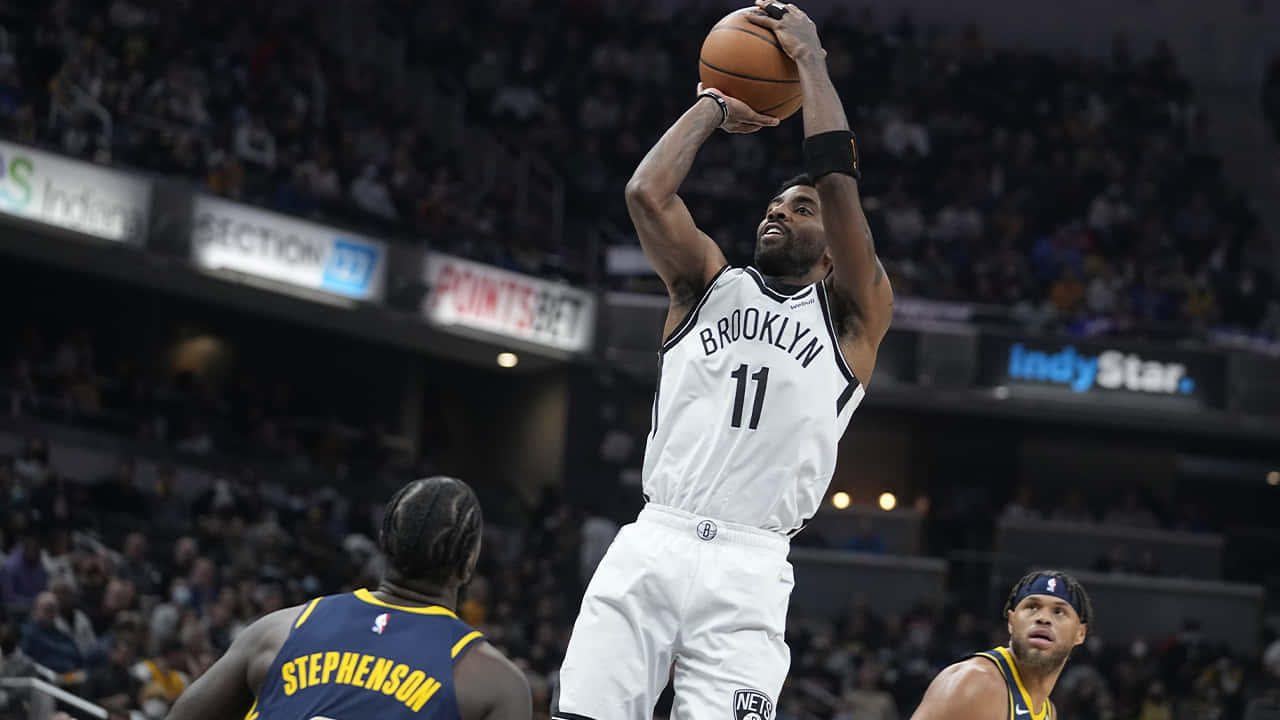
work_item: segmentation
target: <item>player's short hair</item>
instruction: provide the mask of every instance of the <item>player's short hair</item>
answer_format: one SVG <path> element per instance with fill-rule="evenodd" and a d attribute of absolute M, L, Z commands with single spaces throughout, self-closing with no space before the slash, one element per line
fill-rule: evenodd
<path fill-rule="evenodd" d="M 797 186 L 804 186 L 815 187 L 815 181 L 813 177 L 805 172 L 788 179 L 783 182 L 775 194 L 775 196 L 780 195 L 789 188 Z"/>
<path fill-rule="evenodd" d="M 1058 570 L 1044 569 L 1030 572 L 1023 576 L 1011 589 L 1005 604 L 1003 614 L 1007 617 L 1008 613 L 1016 607 L 1024 590 L 1042 576 L 1050 576 L 1055 577 L 1066 584 L 1068 592 L 1077 600 L 1077 612 L 1083 625 L 1091 625 L 1094 618 L 1094 613 L 1090 598 L 1085 589 L 1076 578 L 1069 574 Z"/>
<path fill-rule="evenodd" d="M 407 579 L 443 585 L 462 577 L 481 540 L 483 521 L 478 498 L 466 483 L 452 477 L 435 476 L 409 482 L 393 495 L 385 509 L 378 543 L 386 558 L 388 566 Z"/>

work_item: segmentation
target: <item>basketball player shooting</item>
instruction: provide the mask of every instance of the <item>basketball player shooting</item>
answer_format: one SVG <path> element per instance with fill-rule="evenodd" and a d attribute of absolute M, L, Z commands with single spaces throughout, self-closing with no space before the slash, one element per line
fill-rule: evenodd
<path fill-rule="evenodd" d="M 930 685 L 911 720 L 1057 720 L 1057 713 L 1049 697 L 1073 649 L 1084 642 L 1093 616 L 1091 601 L 1083 586 L 1072 576 L 1058 571 L 1037 571 L 1024 576 L 1011 590 L 1004 608 L 1010 635 L 1010 645 L 979 653 L 943 669 Z"/>
<path fill-rule="evenodd" d="M 798 65 L 803 103 L 805 171 L 768 200 L 758 228 L 754 267 L 730 268 L 717 244 L 699 229 L 677 193 L 700 147 L 717 129 L 747 134 L 778 123 L 713 88 L 700 88 L 695 101 L 646 155 L 626 187 L 626 203 L 644 250 L 668 289 L 670 300 L 643 474 L 646 504 L 636 521 L 621 530 L 588 585 L 564 660 L 554 717 L 563 720 L 649 720 L 657 697 L 674 671 L 675 699 L 672 716 L 680 720 L 726 717 L 769 720 L 790 664 L 783 631 L 794 576 L 787 560 L 789 540 L 818 509 L 835 467 L 838 442 L 864 394 L 892 314 L 892 294 L 860 205 L 855 140 L 830 77 L 814 21 L 794 5 L 760 2 L 750 21 L 773 31 L 781 47 Z"/>
<path fill-rule="evenodd" d="M 266 615 L 237 635 L 228 651 L 177 700 L 166 720 L 363 720 L 530 720 L 532 713 L 530 690 L 522 671 L 455 615 L 460 589 L 470 581 L 479 555 L 483 523 L 475 493 L 461 480 L 439 476 L 406 483 L 387 503 L 379 541 L 388 566 L 379 588 L 323 597 Z"/>

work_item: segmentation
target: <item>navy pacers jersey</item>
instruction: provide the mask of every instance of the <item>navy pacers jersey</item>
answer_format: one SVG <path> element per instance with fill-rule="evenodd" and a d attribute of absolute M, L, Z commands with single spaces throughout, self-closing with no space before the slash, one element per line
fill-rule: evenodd
<path fill-rule="evenodd" d="M 1022 682 L 1010 651 L 1002 646 L 992 650 L 976 653 L 973 657 L 981 657 L 991 661 L 996 665 L 1005 680 L 1008 691 L 1008 720 L 1057 720 L 1056 712 L 1051 701 L 1046 700 L 1045 704 L 1037 712 L 1033 712 L 1032 701 Z"/>
<path fill-rule="evenodd" d="M 300 613 L 264 681 L 258 699 L 245 720 L 362 720 L 369 717 L 381 720 L 458 720 L 459 714 L 453 683 L 453 665 L 483 637 L 446 608 L 397 606 L 379 600 L 363 588 L 353 593 L 316 598 Z"/>

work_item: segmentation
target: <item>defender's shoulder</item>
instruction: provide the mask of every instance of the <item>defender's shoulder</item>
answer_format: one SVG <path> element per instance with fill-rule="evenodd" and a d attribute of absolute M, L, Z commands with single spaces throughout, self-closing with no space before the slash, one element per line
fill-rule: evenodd
<path fill-rule="evenodd" d="M 1008 716 L 1008 691 L 1004 678 L 994 663 L 982 657 L 972 657 L 944 668 L 931 683 L 913 719 L 918 720 L 930 720 L 934 718 L 953 720 L 998 720 Z"/>
<path fill-rule="evenodd" d="M 317 598 L 306 603 L 274 611 L 261 617 L 243 630 L 238 638 L 243 637 L 248 643 L 260 645 L 277 637 L 283 640 L 303 616 L 317 604 L 322 598 Z"/>
<path fill-rule="evenodd" d="M 459 658 L 454 668 L 455 693 L 463 720 L 482 717 L 499 717 L 526 720 L 531 717 L 531 693 L 528 681 L 523 671 L 487 641 L 480 639 L 475 646 Z"/>
<path fill-rule="evenodd" d="M 935 679 L 935 683 L 941 681 L 953 686 L 962 687 L 967 690 L 990 691 L 1004 697 L 1007 691 L 1006 681 L 996 664 L 983 656 L 974 656 L 947 666 Z"/>
<path fill-rule="evenodd" d="M 307 603 L 278 610 L 261 617 L 239 633 L 233 641 L 232 650 L 242 653 L 246 664 L 246 679 L 255 696 L 259 691 L 274 659 L 286 642 L 291 631 L 298 623 L 322 598 L 317 598 Z"/>

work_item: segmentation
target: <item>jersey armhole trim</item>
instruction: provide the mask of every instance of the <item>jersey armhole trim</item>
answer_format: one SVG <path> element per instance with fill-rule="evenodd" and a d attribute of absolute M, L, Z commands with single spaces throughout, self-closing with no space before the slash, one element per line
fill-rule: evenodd
<path fill-rule="evenodd" d="M 451 650 L 451 658 L 456 662 L 460 655 L 471 647 L 477 639 L 483 639 L 483 634 L 479 631 L 473 631 L 464 636 L 454 644 Z"/>
<path fill-rule="evenodd" d="M 833 352 L 835 356 L 837 365 L 840 371 L 851 384 L 862 385 L 849 365 L 839 341 L 839 336 L 835 329 L 824 280 L 817 283 L 818 289 L 817 296 L 833 346 Z"/>
<path fill-rule="evenodd" d="M 1000 656 L 991 651 L 983 651 L 975 653 L 969 657 L 978 657 L 986 659 L 995 665 L 1006 685 L 1006 694 L 1008 699 L 1007 716 L 1010 720 L 1017 720 L 1015 712 L 1016 705 L 1012 689 L 1008 681 L 1008 677 L 1002 665 Z"/>
<path fill-rule="evenodd" d="M 724 273 L 733 266 L 726 264 L 719 269 L 706 285 L 701 294 L 698 301 L 675 328 L 661 346 L 660 352 L 665 353 L 686 335 L 696 322 L 699 312 L 707 300 L 713 288 Z"/>
<path fill-rule="evenodd" d="M 299 616 L 294 625 L 294 629 L 298 628 L 307 621 L 310 616 L 321 599 L 319 596 L 311 601 Z"/>

